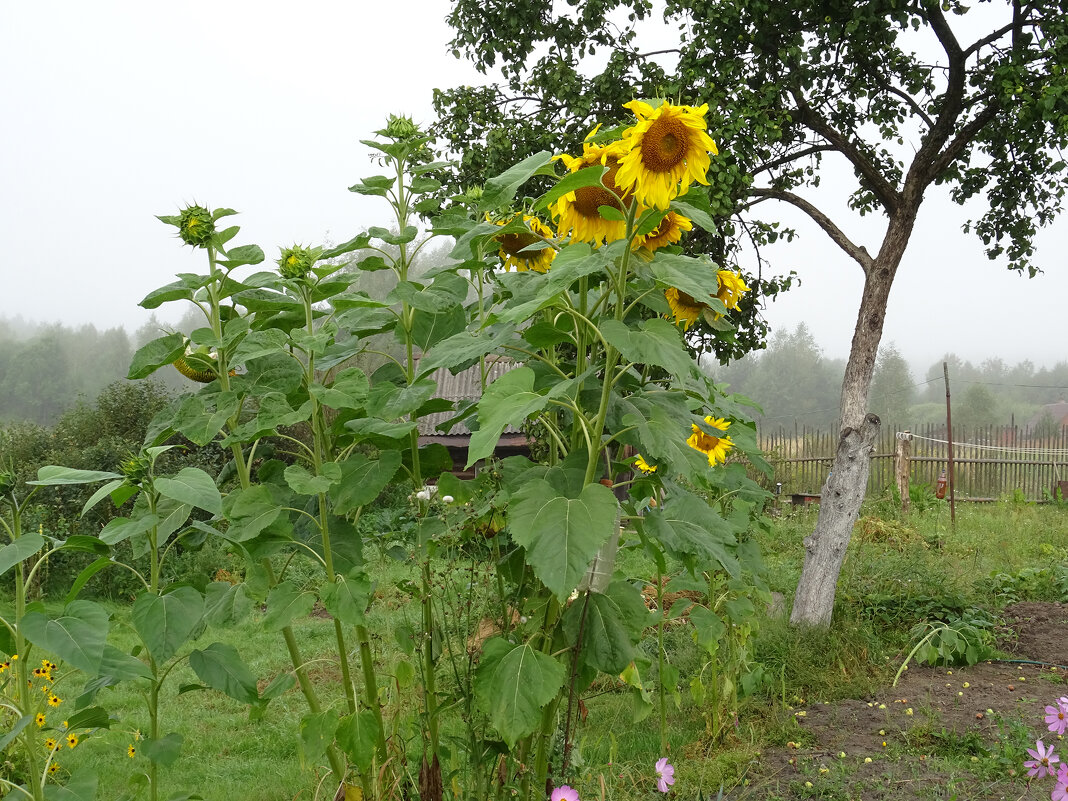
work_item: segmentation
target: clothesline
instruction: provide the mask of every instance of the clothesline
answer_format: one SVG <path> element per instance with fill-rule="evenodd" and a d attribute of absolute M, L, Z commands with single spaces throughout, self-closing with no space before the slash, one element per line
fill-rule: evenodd
<path fill-rule="evenodd" d="M 1041 448 L 1009 447 L 957 442 L 953 443 L 955 449 L 972 448 L 982 450 L 986 450 L 1009 453 L 1031 454 L 1049 456 L 1068 457 L 1068 449 Z M 948 440 L 934 438 L 911 434 L 912 439 L 939 443 L 948 445 Z M 899 432 L 899 436 L 903 436 L 904 432 Z"/>

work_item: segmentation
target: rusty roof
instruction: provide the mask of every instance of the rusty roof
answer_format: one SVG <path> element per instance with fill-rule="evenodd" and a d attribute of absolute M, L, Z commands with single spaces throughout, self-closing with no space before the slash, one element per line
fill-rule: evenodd
<path fill-rule="evenodd" d="M 453 375 L 447 368 L 439 368 L 428 376 L 438 384 L 438 397 L 457 402 L 458 407 L 463 402 L 477 401 L 482 395 L 481 369 L 479 363 Z M 437 426 L 454 417 L 457 412 L 441 412 L 427 415 L 419 419 L 418 432 L 421 437 L 432 437 L 436 441 L 446 438 L 468 439 L 472 432 L 463 420 L 453 425 L 445 435 Z M 514 360 L 503 356 L 491 356 L 486 359 L 487 372 L 486 384 L 491 383 L 518 365 Z M 521 433 L 516 427 L 508 426 L 504 431 L 504 435 Z"/>

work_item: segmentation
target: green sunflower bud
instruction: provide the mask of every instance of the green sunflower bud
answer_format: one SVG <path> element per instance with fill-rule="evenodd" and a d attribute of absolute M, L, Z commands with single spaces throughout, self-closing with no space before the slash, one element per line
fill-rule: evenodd
<path fill-rule="evenodd" d="M 278 261 L 279 271 L 282 277 L 289 279 L 302 279 L 311 271 L 318 255 L 317 251 L 298 246 L 282 250 Z"/>
<path fill-rule="evenodd" d="M 179 237 L 187 244 L 196 247 L 206 247 L 210 241 L 215 231 L 212 215 L 206 208 L 194 205 L 186 208 L 181 211 L 178 218 Z"/>
<path fill-rule="evenodd" d="M 151 466 L 150 459 L 143 453 L 135 454 L 130 451 L 120 464 L 119 469 L 129 483 L 135 485 L 140 483 L 149 476 Z"/>
<path fill-rule="evenodd" d="M 9 494 L 16 487 L 16 478 L 11 472 L 5 471 L 0 471 L 0 496 Z"/>
<path fill-rule="evenodd" d="M 411 118 L 403 116 L 399 116 L 390 114 L 388 118 L 386 128 L 380 133 L 395 140 L 400 141 L 417 137 L 422 135 L 421 131 Z"/>

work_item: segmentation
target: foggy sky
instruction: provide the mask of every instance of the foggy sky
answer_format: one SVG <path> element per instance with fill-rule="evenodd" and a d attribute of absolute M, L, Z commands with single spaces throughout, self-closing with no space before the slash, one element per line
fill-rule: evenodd
<path fill-rule="evenodd" d="M 204 271 L 203 254 L 183 247 L 154 215 L 171 214 L 187 203 L 238 209 L 242 232 L 233 244 L 259 243 L 272 261 L 282 246 L 346 240 L 371 225 L 388 225 L 387 209 L 378 200 L 349 193 L 347 187 L 376 171 L 359 139 L 370 138 L 391 111 L 431 122 L 431 89 L 487 80 L 448 53 L 447 0 L 398 0 L 392 3 L 336 2 L 187 2 L 178 4 L 103 2 L 6 3 L 0 11 L 0 104 L 5 116 L 0 132 L 0 243 L 0 316 L 135 328 L 149 318 L 136 304 L 149 291 L 172 280 L 173 273 Z M 1047 272 L 1031 280 L 986 259 L 977 240 L 959 231 L 967 212 L 952 205 L 932 188 L 893 288 L 884 334 L 912 363 L 930 363 L 949 350 L 975 363 L 994 356 L 1011 363 L 1027 358 L 1040 365 L 1068 359 L 1063 311 L 1068 285 L 1063 263 L 1068 244 L 1068 221 L 1063 219 L 1039 237 L 1038 261 Z M 847 355 L 863 280 L 859 269 L 803 216 L 782 204 L 774 211 L 803 234 L 799 240 L 767 249 L 777 271 L 796 269 L 804 283 L 770 307 L 766 316 L 774 328 L 806 323 L 831 358 Z M 880 240 L 881 222 L 873 218 L 843 222 L 844 231 L 874 254 Z M 177 306 L 160 310 L 161 318 L 173 321 L 182 313 Z"/>

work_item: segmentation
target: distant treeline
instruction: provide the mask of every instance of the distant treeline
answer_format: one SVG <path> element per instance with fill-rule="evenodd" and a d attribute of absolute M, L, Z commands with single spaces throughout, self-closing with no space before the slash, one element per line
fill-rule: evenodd
<path fill-rule="evenodd" d="M 920 378 L 891 342 L 880 347 L 868 408 L 895 425 L 937 423 L 945 420 L 945 391 L 942 362 L 948 361 L 954 425 L 983 426 L 1014 423 L 1021 426 L 1042 422 L 1043 407 L 1068 398 L 1068 361 L 1037 369 L 1029 360 L 1010 366 L 1000 359 L 988 359 L 977 366 L 950 353 L 929 366 Z M 779 331 L 771 337 L 766 350 L 755 352 L 725 367 L 709 366 L 717 381 L 728 383 L 731 391 L 746 396 L 763 407 L 757 421 L 770 425 L 791 425 L 794 420 L 809 426 L 833 426 L 838 416 L 840 388 L 846 361 L 826 358 L 803 322 L 792 331 Z"/>

